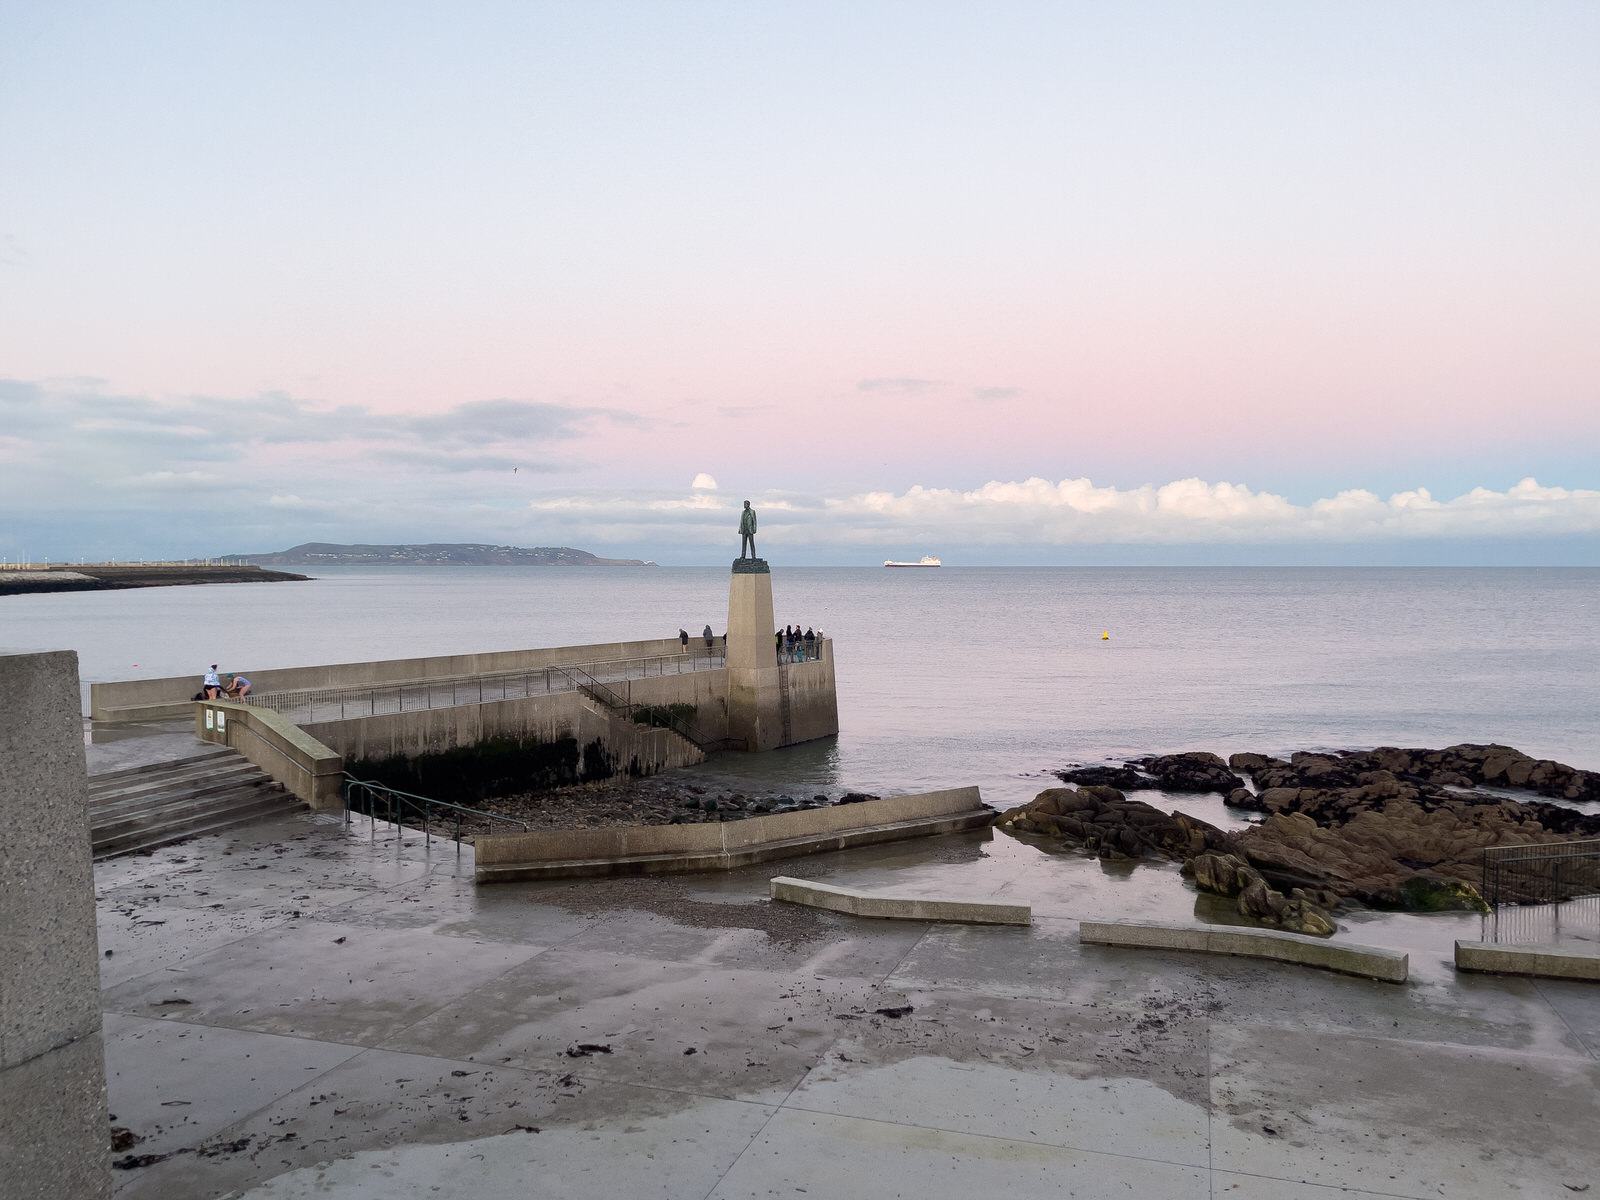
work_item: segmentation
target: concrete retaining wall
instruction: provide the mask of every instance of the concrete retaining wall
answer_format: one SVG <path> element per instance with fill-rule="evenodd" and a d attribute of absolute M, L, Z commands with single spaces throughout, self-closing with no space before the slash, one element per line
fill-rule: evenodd
<path fill-rule="evenodd" d="M 230 746 L 314 809 L 325 810 L 342 808 L 343 757 L 299 727 L 274 712 L 237 703 L 204 701 L 190 703 L 194 711 L 195 733 L 200 740 Z"/>
<path fill-rule="evenodd" d="M 895 919 L 990 924 L 1031 925 L 1030 905 L 1009 904 L 941 897 L 901 897 L 786 877 L 777 877 L 768 881 L 771 899 L 865 917 Z"/>
<path fill-rule="evenodd" d="M 101 1027 L 99 961 L 89 828 L 87 784 L 75 652 L 0 653 L 0 849 L 0 1196 L 47 1200 L 94 1200 L 112 1195 L 110 1148 Z"/>
<path fill-rule="evenodd" d="M 403 681 L 469 676 L 499 672 L 680 653 L 680 644 L 676 637 L 612 643 L 272 669 L 254 669 L 248 664 L 221 664 L 226 670 L 240 670 L 251 679 L 255 693 L 365 686 Z M 187 715 L 192 696 L 201 689 L 203 666 L 192 675 L 90 684 L 91 716 L 96 720 L 141 720 L 168 719 Z M 690 648 L 704 651 L 704 641 L 693 639 Z"/>
<path fill-rule="evenodd" d="M 820 657 L 815 661 L 782 665 L 779 669 L 779 687 L 787 689 L 790 717 L 783 744 L 788 745 L 834 735 L 839 731 L 833 647 L 832 639 L 826 639 Z"/>
<path fill-rule="evenodd" d="M 1402 952 L 1326 940 L 1299 934 L 1222 925 L 1198 925 L 1152 922 L 1105 922 L 1085 921 L 1080 923 L 1080 942 L 1129 948 L 1185 950 L 1274 960 L 1294 963 L 1401 984 L 1408 979 L 1408 955 Z"/>
<path fill-rule="evenodd" d="M 1514 945 L 1478 942 L 1456 941 L 1455 946 L 1455 963 L 1458 970 L 1463 970 L 1578 980 L 1600 981 L 1600 954 L 1543 945 Z"/>
<path fill-rule="evenodd" d="M 979 788 L 971 787 L 711 824 L 644 826 L 485 835 L 475 839 L 475 860 L 478 883 L 518 879 L 723 869 L 768 859 L 988 825 L 994 811 L 983 807 Z"/>
<path fill-rule="evenodd" d="M 644 774 L 705 761 L 703 751 L 674 731 L 640 725 L 613 713 L 576 690 L 535 697 L 314 723 L 302 727 L 308 735 L 346 758 L 374 760 L 436 754 L 502 737 L 551 742 L 571 737 L 583 747 L 599 739 L 620 770 L 635 769 Z M 630 681 L 613 688 L 641 704 L 696 703 L 701 715 L 711 718 L 710 736 L 717 737 L 725 726 L 725 706 L 717 699 L 717 677 L 725 678 L 725 671 L 708 671 Z"/>

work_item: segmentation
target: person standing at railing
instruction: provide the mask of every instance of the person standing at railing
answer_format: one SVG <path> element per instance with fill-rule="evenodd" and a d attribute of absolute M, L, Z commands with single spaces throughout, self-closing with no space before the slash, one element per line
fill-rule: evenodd
<path fill-rule="evenodd" d="M 688 653 L 689 636 L 685 628 L 680 627 L 679 634 L 680 645 L 683 653 Z"/>
<path fill-rule="evenodd" d="M 808 627 L 804 635 L 804 640 L 805 654 L 807 661 L 813 661 L 816 656 L 816 645 L 817 639 L 816 635 L 812 629 Z"/>
<path fill-rule="evenodd" d="M 714 639 L 712 628 L 708 622 L 703 629 L 703 636 L 706 648 L 708 652 L 713 649 Z"/>

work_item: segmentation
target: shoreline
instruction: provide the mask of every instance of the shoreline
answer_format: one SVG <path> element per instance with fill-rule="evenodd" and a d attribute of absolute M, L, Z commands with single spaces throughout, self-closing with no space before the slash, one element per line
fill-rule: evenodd
<path fill-rule="evenodd" d="M 253 564 L 183 564 L 169 565 L 131 564 L 82 564 L 20 569 L 0 569 L 0 596 L 48 593 L 117 590 L 155 587 L 234 583 L 310 581 L 311 576 L 263 568 Z"/>

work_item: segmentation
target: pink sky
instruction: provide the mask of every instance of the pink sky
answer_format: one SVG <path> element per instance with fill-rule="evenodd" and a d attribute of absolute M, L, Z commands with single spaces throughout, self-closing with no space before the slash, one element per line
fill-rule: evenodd
<path fill-rule="evenodd" d="M 734 489 L 788 488 L 832 494 L 1084 477 L 1125 488 L 1195 477 L 1281 492 L 1302 505 L 1350 488 L 1506 489 L 1529 474 L 1566 488 L 1600 486 L 1600 243 L 1593 214 L 1600 176 L 1600 11 L 1587 4 L 1239 5 L 1201 11 L 1185 5 L 812 5 L 769 11 L 722 5 L 479 6 L 467 15 L 401 5 L 220 10 L 163 5 L 12 12 L 0 18 L 0 302 L 0 377 L 45 396 L 103 394 L 215 410 L 282 393 L 300 409 L 419 416 L 498 399 L 606 411 L 555 444 L 524 443 L 545 492 L 680 488 L 700 470 Z M 438 501 L 457 513 L 526 482 L 465 472 Z M 48 448 L 9 451 L 15 460 L 74 454 L 71 422 Z M 252 470 L 289 471 L 297 457 L 256 448 Z"/>

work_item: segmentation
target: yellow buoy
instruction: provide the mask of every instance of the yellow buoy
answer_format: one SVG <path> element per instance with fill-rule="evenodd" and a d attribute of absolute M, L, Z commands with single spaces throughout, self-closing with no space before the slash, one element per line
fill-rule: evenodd
<path fill-rule="evenodd" d="M 1105 630 L 1102 634 L 1102 640 L 1109 640 L 1109 632 Z"/>

